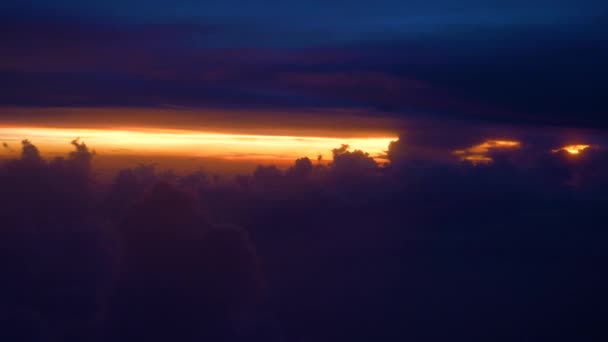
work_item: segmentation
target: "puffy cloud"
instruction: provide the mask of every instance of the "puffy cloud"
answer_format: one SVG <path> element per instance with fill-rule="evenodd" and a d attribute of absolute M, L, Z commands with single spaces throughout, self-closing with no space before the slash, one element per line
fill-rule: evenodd
<path fill-rule="evenodd" d="M 377 170 L 378 166 L 375 160 L 367 153 L 360 150 L 349 151 L 349 146 L 344 144 L 340 147 L 332 150 L 333 156 L 333 160 L 331 164 L 331 172 L 337 177 L 346 179 L 351 178 L 367 177 L 373 175 Z"/>
<path fill-rule="evenodd" d="M 313 165 L 310 159 L 306 157 L 300 158 L 296 160 L 294 165 L 287 170 L 286 174 L 291 177 L 299 179 L 305 179 L 311 176 L 313 171 Z"/>
<path fill-rule="evenodd" d="M 26 139 L 22 141 L 22 150 L 21 159 L 26 162 L 29 162 L 38 163 L 42 161 L 40 154 L 37 147 L 30 142 L 30 141 Z"/>
<path fill-rule="evenodd" d="M 475 322 L 477 336 L 496 337 L 495 318 L 521 315 L 514 325 L 526 334 L 556 332 L 555 323 L 540 328 L 536 323 L 538 315 L 552 315 L 555 303 L 570 297 L 575 312 L 551 320 L 574 329 L 587 329 L 590 315 L 580 324 L 579 315 L 589 309 L 584 298 L 572 293 L 586 293 L 596 297 L 607 281 L 591 271 L 605 264 L 605 257 L 592 251 L 602 250 L 605 199 L 608 188 L 608 165 L 605 150 L 591 146 L 577 155 L 545 149 L 511 148 L 497 140 L 471 144 L 467 153 L 488 155 L 495 162 L 473 166 L 465 163 L 411 162 L 405 137 L 391 144 L 388 150 L 389 167 L 379 167 L 368 154 L 345 145 L 333 149 L 334 162 L 316 165 L 307 158 L 298 159 L 286 172 L 274 166 L 260 166 L 251 174 L 240 177 L 242 185 L 229 181 L 209 182 L 203 172 L 177 176 L 169 185 L 151 165 L 120 171 L 112 184 L 89 188 L 65 170 L 79 170 L 80 160 L 91 160 L 89 147 L 75 140 L 73 153 L 60 161 L 25 162 L 40 155 L 30 142 L 24 144 L 28 156 L 0 166 L 2 238 L 0 265 L 6 276 L 0 291 L 14 314 L 8 319 L 57 339 L 64 339 L 37 327 L 49 319 L 84 341 L 86 336 L 119 341 L 133 338 L 192 339 L 216 340 L 238 336 L 256 340 L 271 340 L 281 334 L 269 312 L 276 312 L 287 338 L 326 336 L 327 332 L 352 339 L 377 336 L 379 328 L 392 336 L 428 336 L 427 314 L 434 316 L 433 326 L 451 326 L 447 323 L 462 318 L 467 329 L 449 333 L 471 338 L 468 322 Z M 380 319 L 369 329 L 352 323 Z M 403 331 L 403 319 L 418 323 Z M 424 300 L 441 294 L 441 302 Z M 493 312 L 492 317 L 480 317 L 478 312 Z M 443 341 L 445 336 L 430 336 L 431 340 Z"/>

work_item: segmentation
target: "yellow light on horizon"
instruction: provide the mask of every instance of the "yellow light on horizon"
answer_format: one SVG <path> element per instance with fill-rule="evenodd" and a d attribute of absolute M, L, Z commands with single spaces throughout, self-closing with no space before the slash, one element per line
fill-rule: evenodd
<path fill-rule="evenodd" d="M 552 150 L 552 152 L 556 153 L 560 151 L 565 151 L 569 153 L 570 154 L 577 155 L 579 154 L 590 147 L 590 145 L 578 144 L 574 145 L 570 145 L 562 147 L 558 149 Z"/>
<path fill-rule="evenodd" d="M 492 162 L 494 160 L 489 156 L 487 155 L 490 151 L 500 149 L 517 149 L 521 148 L 521 142 L 513 140 L 501 140 L 492 139 L 484 141 L 482 144 L 475 145 L 463 150 L 456 150 L 452 153 L 461 157 L 459 158 L 464 161 L 469 161 L 476 165 L 479 164 L 487 164 Z"/>
<path fill-rule="evenodd" d="M 187 130 L 133 127 L 110 129 L 42 127 L 19 127 L 0 126 L 0 140 L 14 147 L 24 139 L 28 139 L 38 146 L 42 154 L 67 152 L 73 148 L 69 142 L 78 137 L 92 149 L 101 154 L 124 154 L 200 157 L 207 157 L 227 159 L 267 159 L 286 160 L 307 157 L 314 159 L 320 154 L 326 160 L 331 160 L 331 150 L 347 143 L 352 149 L 360 149 L 377 158 L 384 154 L 390 142 L 397 139 L 396 137 L 346 137 L 342 138 L 332 137 L 234 134 Z"/>

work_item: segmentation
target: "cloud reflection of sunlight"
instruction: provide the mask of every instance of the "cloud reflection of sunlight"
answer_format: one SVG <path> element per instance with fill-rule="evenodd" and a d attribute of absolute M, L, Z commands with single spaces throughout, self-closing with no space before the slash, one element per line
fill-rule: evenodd
<path fill-rule="evenodd" d="M 521 142 L 512 140 L 487 140 L 480 144 L 472 146 L 466 149 L 462 150 L 457 150 L 453 152 L 455 155 L 459 156 L 461 160 L 470 162 L 476 165 L 479 164 L 487 164 L 492 162 L 494 160 L 487 154 L 494 150 L 517 149 L 521 147 Z"/>
<path fill-rule="evenodd" d="M 552 151 L 556 153 L 560 151 L 565 151 L 569 153 L 570 154 L 576 155 L 590 147 L 590 145 L 576 144 L 578 145 L 570 145 L 566 146 L 553 150 Z"/>

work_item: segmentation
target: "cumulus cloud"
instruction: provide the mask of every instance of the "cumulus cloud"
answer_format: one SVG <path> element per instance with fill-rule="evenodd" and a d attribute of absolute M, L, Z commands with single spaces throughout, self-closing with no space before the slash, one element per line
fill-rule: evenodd
<path fill-rule="evenodd" d="M 362 177 L 366 177 L 372 175 L 377 169 L 378 165 L 374 159 L 367 153 L 360 150 L 349 151 L 349 145 L 344 144 L 332 150 L 333 156 L 333 160 L 331 164 L 331 171 L 337 176 L 344 179 L 355 177 L 355 178 Z"/>
<path fill-rule="evenodd" d="M 26 140 L 22 140 L 22 152 L 21 157 L 23 161 L 32 162 L 38 162 L 42 161 L 40 154 L 37 147 L 30 142 L 29 140 L 25 139 Z"/>
<path fill-rule="evenodd" d="M 472 143 L 468 153 L 485 153 L 495 161 L 489 164 L 445 163 L 411 163 L 406 142 L 400 139 L 388 148 L 389 166 L 378 166 L 368 154 L 343 145 L 333 149 L 333 163 L 322 164 L 301 157 L 285 170 L 272 166 L 258 166 L 252 173 L 230 180 L 213 181 L 201 170 L 188 174 L 167 173 L 151 164 L 120 171 L 110 184 L 91 187 L 74 175 L 83 173 L 82 163 L 91 160 L 92 152 L 82 141 L 73 140 L 74 150 L 66 156 L 45 163 L 31 142 L 23 141 L 24 157 L 0 165 L 0 187 L 3 191 L 1 243 L 2 265 L 10 264 L 0 288 L 0 297 L 13 312 L 32 312 L 36 315 L 12 315 L 10 320 L 30 326 L 51 320 L 62 328 L 39 331 L 59 341 L 56 330 L 66 329 L 83 341 L 92 336 L 102 340 L 123 341 L 137 337 L 188 340 L 229 340 L 236 335 L 253 340 L 279 340 L 283 332 L 296 341 L 304 335 L 323 337 L 329 331 L 355 340 L 364 334 L 377 337 L 376 325 L 371 332 L 352 323 L 382 315 L 379 328 L 404 337 L 428 336 L 428 326 L 415 325 L 403 332 L 403 319 L 417 323 L 421 312 L 432 312 L 439 326 L 453 321 L 452 313 L 483 326 L 475 331 L 494 337 L 494 316 L 481 319 L 477 313 L 491 311 L 507 319 L 517 312 L 522 323 L 516 322 L 518 329 L 555 332 L 553 323 L 545 329 L 533 324 L 539 315 L 554 312 L 517 292 L 522 288 L 553 289 L 545 298 L 550 309 L 574 289 L 594 293 L 582 279 L 596 276 L 590 271 L 605 264 L 605 258 L 588 252 L 601 247 L 608 180 L 607 151 L 591 147 L 576 154 L 521 148 L 501 156 L 499 142 Z M 555 319 L 578 328 L 576 314 Z M 398 315 L 392 315 L 396 304 L 407 309 Z M 28 268 L 12 264 L 10 260 L 24 260 Z M 442 301 L 418 300 L 442 294 Z M 605 280 L 594 278 L 599 289 L 607 285 Z M 579 310 L 588 309 L 584 304 L 572 304 Z M 42 274 L 33 283 L 30 273 Z M 502 296 L 482 296 L 485 291 Z M 271 319 L 273 310 L 281 320 Z"/>
<path fill-rule="evenodd" d="M 293 177 L 303 179 L 310 177 L 313 171 L 313 165 L 310 159 L 306 157 L 302 158 L 296 159 L 294 166 L 290 167 L 287 171 L 287 175 Z"/>

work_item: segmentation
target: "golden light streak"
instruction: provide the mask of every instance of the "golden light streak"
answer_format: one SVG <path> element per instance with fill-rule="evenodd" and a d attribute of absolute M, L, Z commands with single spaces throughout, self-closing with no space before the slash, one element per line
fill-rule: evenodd
<path fill-rule="evenodd" d="M 590 145 L 576 144 L 578 145 L 571 145 L 565 146 L 551 151 L 555 153 L 562 151 L 566 151 L 570 154 L 577 155 L 579 154 L 590 147 Z"/>
<path fill-rule="evenodd" d="M 521 142 L 513 140 L 498 140 L 490 139 L 492 140 L 487 140 L 481 144 L 475 145 L 463 150 L 456 150 L 452 153 L 459 156 L 461 160 L 466 161 L 471 161 L 474 165 L 481 164 L 486 164 L 490 163 L 494 160 L 489 156 L 487 154 L 493 150 L 502 149 L 517 149 L 521 148 Z"/>
<path fill-rule="evenodd" d="M 366 138 L 271 135 L 232 134 L 187 130 L 131 127 L 112 129 L 27 127 L 21 126 L 0 126 L 0 141 L 5 142 L 13 148 L 18 148 L 21 140 L 28 139 L 38 146 L 42 153 L 63 153 L 71 150 L 70 141 L 78 137 L 98 153 L 118 155 L 122 154 L 200 157 L 210 157 L 228 159 L 274 159 L 278 160 L 305 157 L 315 159 L 320 153 L 326 161 L 331 159 L 331 149 L 347 144 L 353 149 L 360 149 L 374 156 L 382 155 L 392 140 L 396 140 L 396 137 L 370 137 Z"/>

